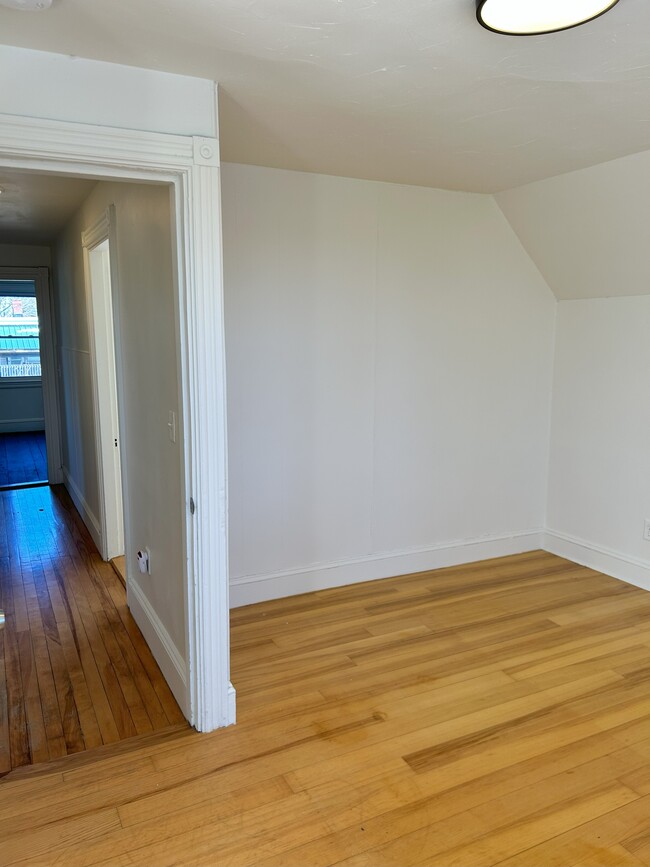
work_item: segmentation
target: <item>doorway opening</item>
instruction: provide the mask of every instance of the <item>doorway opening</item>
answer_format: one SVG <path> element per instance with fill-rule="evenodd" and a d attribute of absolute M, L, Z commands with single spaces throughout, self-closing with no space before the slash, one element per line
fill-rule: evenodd
<path fill-rule="evenodd" d="M 35 282 L 30 280 L 12 281 L 0 279 L 0 488 L 47 483 L 47 465 L 41 373 L 39 326 Z"/>
<path fill-rule="evenodd" d="M 170 269 L 175 312 L 164 318 L 139 290 L 133 297 L 143 302 L 135 315 L 121 317 L 137 351 L 133 371 L 146 372 L 152 383 L 149 393 L 157 394 L 171 383 L 159 363 L 172 356 L 177 366 L 173 379 L 178 405 L 175 419 L 169 412 L 152 414 L 144 407 L 129 403 L 127 415 L 144 430 L 143 442 L 171 442 L 177 431 L 180 466 L 179 487 L 171 501 L 158 489 L 156 474 L 147 475 L 146 505 L 136 513 L 143 522 L 145 538 L 154 524 L 156 509 L 174 502 L 179 512 L 173 523 L 181 537 L 174 547 L 180 581 L 179 605 L 159 578 L 136 575 L 127 602 L 185 716 L 201 731 L 208 731 L 235 721 L 235 693 L 229 678 L 229 594 L 228 590 L 225 377 L 221 251 L 219 145 L 215 138 L 164 133 L 4 114 L 0 116 L 0 169 L 115 183 L 166 186 L 173 233 Z M 59 360 L 81 376 L 85 376 L 87 347 L 60 347 Z M 148 352 L 146 336 L 160 333 L 160 326 L 173 327 L 176 334 L 160 353 Z M 129 478 L 149 452 L 144 448 L 132 456 L 121 453 L 123 478 Z M 125 208 L 125 241 L 141 223 Z M 130 258 L 140 278 L 151 277 L 135 250 Z M 152 551 L 152 570 L 169 568 L 169 561 Z M 160 232 L 154 229 L 146 241 L 147 249 L 159 250 Z M 124 498 L 127 543 L 130 520 L 129 496 Z M 73 395 L 63 395 L 74 414 L 88 408 L 73 406 Z M 79 476 L 88 477 L 88 466 L 79 462 Z M 66 479 L 71 496 L 75 491 Z M 158 208 L 147 213 L 154 218 Z"/>
<path fill-rule="evenodd" d="M 174 266 L 173 196 L 169 183 L 147 184 L 95 179 L 74 185 L 75 203 L 53 223 L 48 247 L 52 264 L 52 315 L 41 318 L 39 336 L 51 332 L 57 396 L 63 485 L 0 493 L 0 605 L 6 616 L 0 639 L 0 774 L 30 763 L 57 758 L 141 735 L 151 738 L 171 725 L 185 731 L 181 707 L 185 695 L 154 660 L 156 648 L 140 610 L 145 607 L 179 657 L 186 655 L 183 567 L 182 424 L 168 435 L 168 412 L 177 413 L 180 404 Z M 12 188 L 36 198 L 39 176 L 16 171 L 10 175 Z M 136 574 L 134 549 L 151 547 L 155 566 L 152 576 Z M 120 585 L 108 561 L 128 553 L 127 580 Z M 68 176 L 56 175 L 58 201 L 65 199 Z M 180 613 L 169 628 L 163 620 L 171 609 Z M 142 326 L 153 321 L 156 327 L 143 334 Z M 9 752 L 1 750 L 8 731 Z M 36 247 L 25 243 L 24 255 Z M 46 181 L 50 194 L 56 181 Z"/>
<path fill-rule="evenodd" d="M 0 489 L 60 482 L 60 445 L 58 415 L 56 409 L 56 367 L 54 357 L 50 285 L 48 269 L 43 267 L 22 267 L 0 266 Z"/>

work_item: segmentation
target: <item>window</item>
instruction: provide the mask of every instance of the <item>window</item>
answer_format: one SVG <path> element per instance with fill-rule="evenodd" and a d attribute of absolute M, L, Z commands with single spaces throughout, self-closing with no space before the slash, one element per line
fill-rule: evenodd
<path fill-rule="evenodd" d="M 41 378 L 41 371 L 38 315 L 35 294 L 26 294 L 24 289 L 13 290 L 9 286 L 5 289 L 0 282 L 0 381 L 10 379 Z"/>

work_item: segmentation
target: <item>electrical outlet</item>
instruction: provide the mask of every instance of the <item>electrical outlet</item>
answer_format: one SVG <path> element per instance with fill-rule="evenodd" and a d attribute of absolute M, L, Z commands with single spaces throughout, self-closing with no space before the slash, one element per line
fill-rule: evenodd
<path fill-rule="evenodd" d="M 644 530 L 644 538 L 646 541 L 650 541 L 650 519 L 646 519 L 645 521 Z"/>
<path fill-rule="evenodd" d="M 149 548 L 145 547 L 144 549 L 137 552 L 137 562 L 140 573 L 145 574 L 151 574 L 151 557 Z"/>

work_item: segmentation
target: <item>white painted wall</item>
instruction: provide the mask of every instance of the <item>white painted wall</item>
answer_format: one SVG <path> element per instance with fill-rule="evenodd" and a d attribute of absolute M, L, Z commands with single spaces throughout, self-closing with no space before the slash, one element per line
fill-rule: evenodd
<path fill-rule="evenodd" d="M 81 243 L 81 232 L 90 218 L 78 212 L 53 246 L 53 297 L 59 372 L 59 391 L 63 473 L 68 487 L 84 520 L 95 537 L 100 533 L 99 496 L 93 415 L 92 380 L 88 315 Z"/>
<path fill-rule="evenodd" d="M 100 182 L 56 243 L 56 304 L 63 377 L 63 454 L 69 489 L 77 488 L 95 518 L 99 512 L 86 296 L 80 234 L 95 224 L 111 202 L 116 209 L 117 249 L 111 251 L 117 260 L 119 280 L 113 291 L 117 293 L 119 305 L 119 330 L 121 337 L 124 399 L 122 457 L 125 468 L 130 511 L 128 531 L 133 544 L 126 552 L 130 579 L 134 580 L 158 617 L 182 660 L 187 660 L 186 649 L 182 552 L 183 504 L 181 498 L 181 465 L 182 429 L 175 444 L 169 441 L 167 424 L 169 409 L 178 413 L 179 403 L 170 191 L 166 186 Z M 151 549 L 153 575 L 141 575 L 136 568 L 135 552 L 146 545 Z"/>
<path fill-rule="evenodd" d="M 569 299 L 640 295 L 647 294 L 650 286 L 650 248 L 647 237 L 647 228 L 650 223 L 650 150 L 586 169 L 566 174 L 497 194 L 496 199 L 524 246 L 559 299 Z"/>
<path fill-rule="evenodd" d="M 0 243 L 0 267 L 49 267 L 51 262 L 50 246 L 36 245 L 4 244 Z"/>
<path fill-rule="evenodd" d="M 0 433 L 44 430 L 44 415 L 42 387 L 40 382 L 29 382 L 15 383 L 5 380 L 0 380 Z"/>
<path fill-rule="evenodd" d="M 544 521 L 555 300 L 491 197 L 227 164 L 223 166 L 223 200 L 229 436 L 230 557 L 233 604 L 367 578 L 379 577 L 538 546 Z"/>
<path fill-rule="evenodd" d="M 549 547 L 559 553 L 650 588 L 650 542 L 643 540 L 644 519 L 650 518 L 650 403 L 645 385 L 650 364 L 650 296 L 561 302 L 558 312 L 548 505 Z"/>
<path fill-rule="evenodd" d="M 216 84 L 209 80 L 69 56 L 2 45 L 0 49 L 0 79 L 3 83 L 0 93 L 0 113 L 122 128 L 185 135 L 218 136 Z"/>

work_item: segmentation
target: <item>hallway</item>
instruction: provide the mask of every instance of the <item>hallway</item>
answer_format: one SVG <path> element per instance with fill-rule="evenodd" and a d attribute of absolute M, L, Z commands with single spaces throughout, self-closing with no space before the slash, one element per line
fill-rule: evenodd
<path fill-rule="evenodd" d="M 111 565 L 103 562 L 63 486 L 0 491 L 0 607 L 6 611 L 6 627 L 0 634 L 0 775 L 21 766 L 50 760 L 135 736 L 187 725 L 138 628 L 127 609 L 125 591 Z"/>

